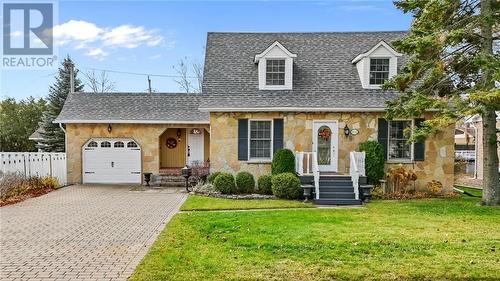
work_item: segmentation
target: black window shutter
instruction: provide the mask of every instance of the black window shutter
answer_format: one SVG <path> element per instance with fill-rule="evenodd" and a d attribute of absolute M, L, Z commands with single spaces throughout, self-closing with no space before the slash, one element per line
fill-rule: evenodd
<path fill-rule="evenodd" d="M 421 140 L 423 141 L 415 142 L 414 145 L 414 160 L 417 161 L 424 161 L 425 159 L 425 140 Z M 420 118 L 416 118 L 415 121 L 415 125 L 418 129 L 420 127 L 425 120 L 426 119 Z"/>
<path fill-rule="evenodd" d="M 387 160 L 388 148 L 388 123 L 386 119 L 380 118 L 378 120 L 378 142 L 382 145 L 384 152 L 384 159 Z"/>
<path fill-rule="evenodd" d="M 243 161 L 249 160 L 248 159 L 248 119 L 238 119 L 238 160 Z"/>
<path fill-rule="evenodd" d="M 273 154 L 284 146 L 283 142 L 284 136 L 283 138 L 284 130 L 284 120 L 282 119 L 274 119 L 273 130 Z"/>

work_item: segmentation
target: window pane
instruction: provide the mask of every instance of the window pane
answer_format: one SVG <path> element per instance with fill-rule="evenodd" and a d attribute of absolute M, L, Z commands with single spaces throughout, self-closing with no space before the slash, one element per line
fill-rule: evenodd
<path fill-rule="evenodd" d="M 271 121 L 250 121 L 250 158 L 271 158 Z"/>
<path fill-rule="evenodd" d="M 266 85 L 284 85 L 285 83 L 284 79 L 285 71 L 285 60 L 279 59 L 268 59 L 270 60 L 266 60 Z"/>
<path fill-rule="evenodd" d="M 398 120 L 396 121 L 389 121 L 389 141 L 388 145 L 389 155 L 389 159 L 411 159 L 411 144 L 407 142 L 409 138 L 405 136 L 405 129 L 411 128 L 411 121 L 407 120 L 402 121 Z"/>
<path fill-rule="evenodd" d="M 370 80 L 370 84 L 376 85 L 380 85 L 384 83 L 388 79 L 389 73 L 389 59 L 370 59 L 370 76 L 369 74 Z"/>

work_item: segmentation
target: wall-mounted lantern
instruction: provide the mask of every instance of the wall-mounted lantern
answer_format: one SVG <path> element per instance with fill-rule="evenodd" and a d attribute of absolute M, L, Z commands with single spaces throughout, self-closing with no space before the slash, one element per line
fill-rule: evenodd
<path fill-rule="evenodd" d="M 344 133 L 346 137 L 348 137 L 350 133 L 350 130 L 347 124 L 346 124 L 344 128 Z"/>
<path fill-rule="evenodd" d="M 108 124 L 107 130 L 109 134 L 110 133 L 112 132 L 112 128 L 111 124 Z"/>
<path fill-rule="evenodd" d="M 178 138 L 178 142 L 182 141 L 181 140 L 181 134 L 182 132 L 180 128 L 178 128 L 176 132 L 177 138 Z"/>

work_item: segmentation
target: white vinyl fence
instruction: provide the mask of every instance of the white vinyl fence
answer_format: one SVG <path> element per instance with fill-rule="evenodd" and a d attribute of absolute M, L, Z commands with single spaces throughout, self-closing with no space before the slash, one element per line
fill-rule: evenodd
<path fill-rule="evenodd" d="M 17 173 L 29 177 L 35 176 L 39 177 L 50 176 L 57 178 L 60 185 L 66 185 L 67 181 L 66 176 L 66 153 L 52 153 L 30 152 L 0 152 L 0 177 L 7 173 Z"/>

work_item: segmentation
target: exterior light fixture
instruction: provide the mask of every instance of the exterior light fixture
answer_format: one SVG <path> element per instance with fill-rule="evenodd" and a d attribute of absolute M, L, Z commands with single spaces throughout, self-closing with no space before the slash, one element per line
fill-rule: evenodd
<path fill-rule="evenodd" d="M 182 141 L 181 140 L 181 130 L 179 127 L 176 132 L 177 138 L 178 138 L 178 142 Z"/>
<path fill-rule="evenodd" d="M 350 133 L 350 130 L 347 124 L 346 124 L 344 128 L 344 133 L 346 137 L 348 137 Z"/>
<path fill-rule="evenodd" d="M 110 133 L 112 132 L 112 128 L 111 124 L 108 124 L 107 130 L 109 134 Z"/>

